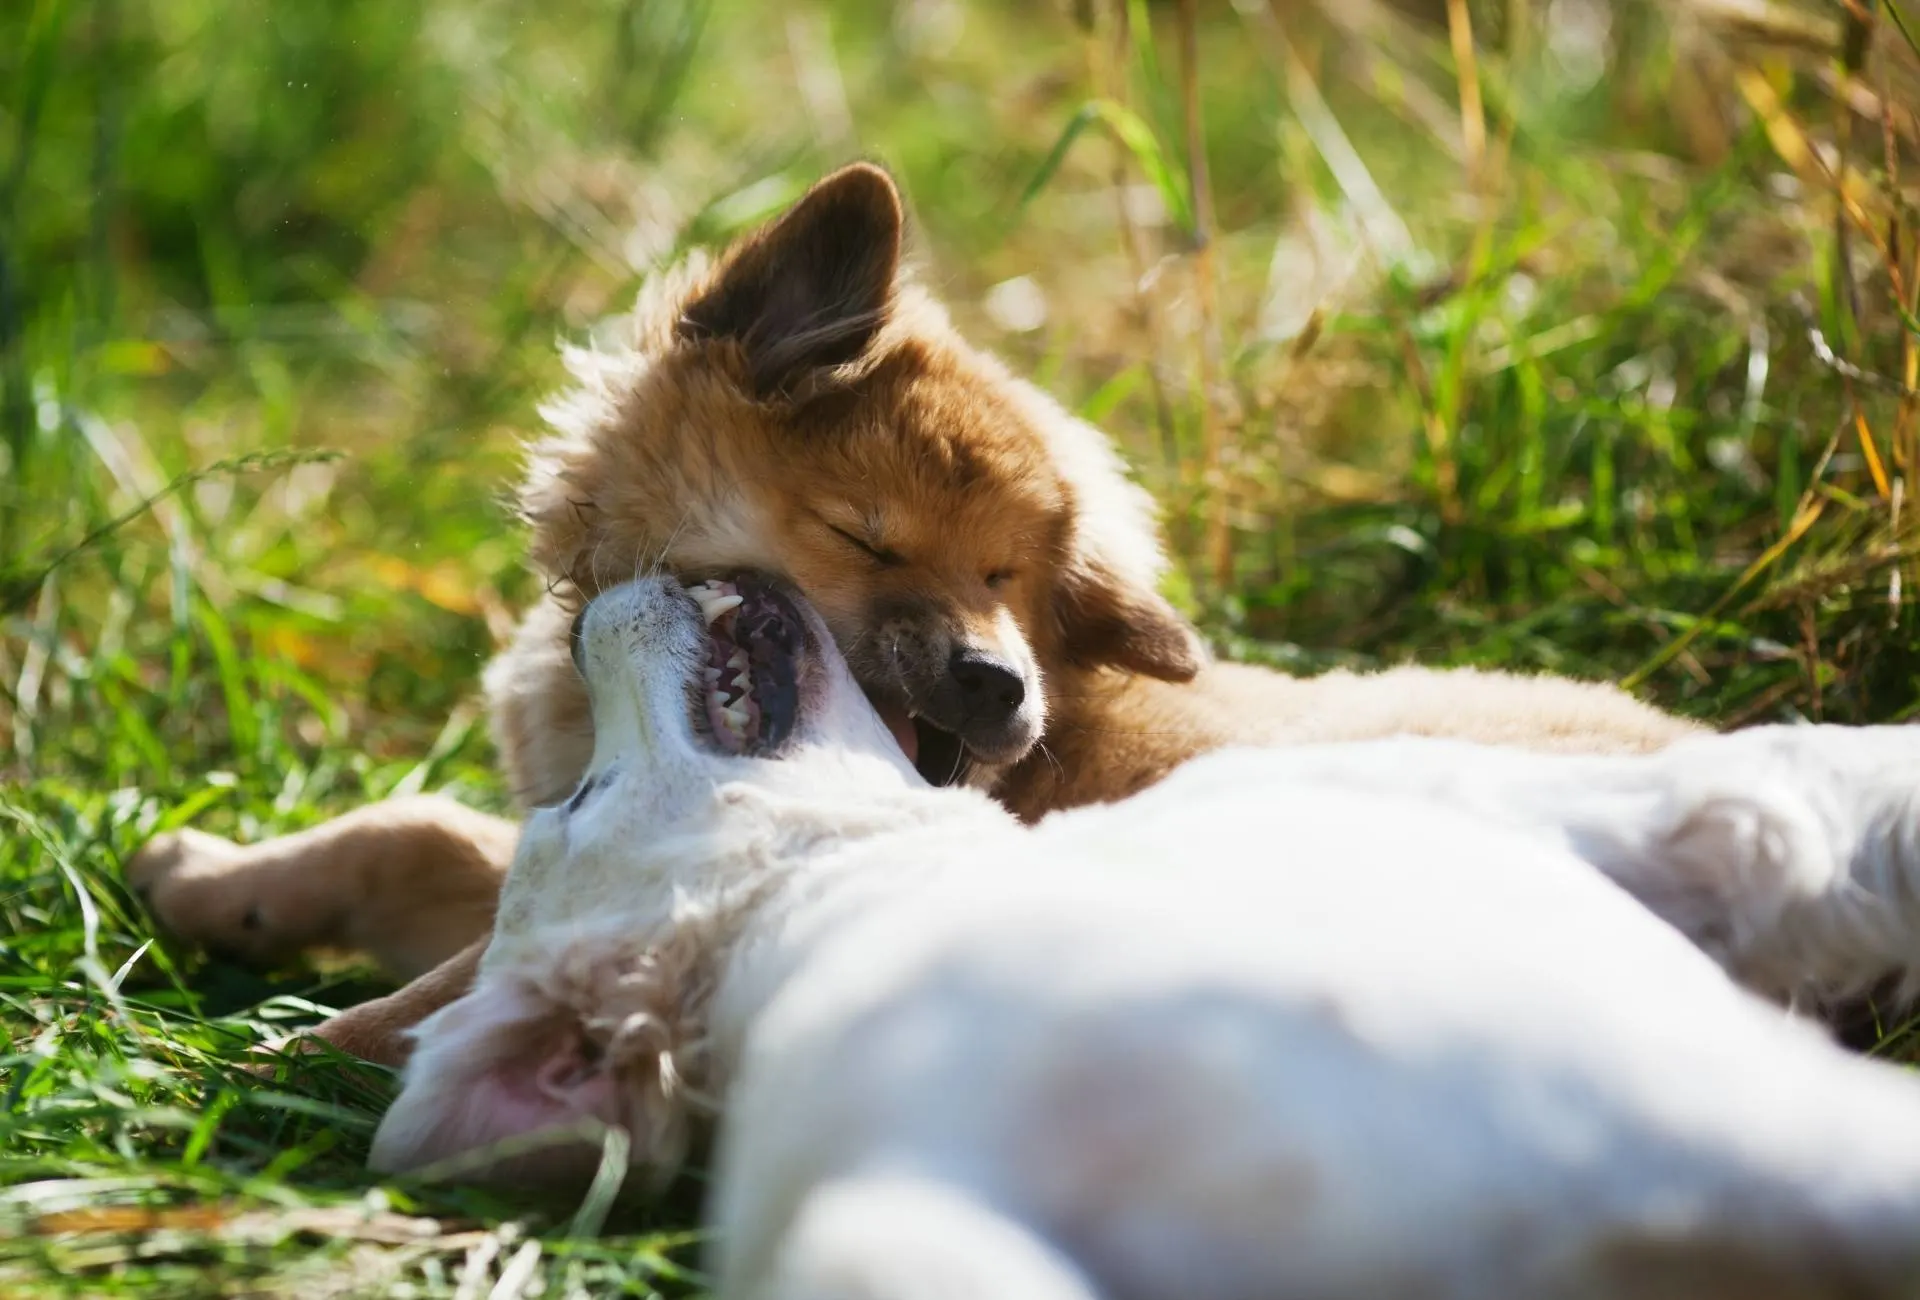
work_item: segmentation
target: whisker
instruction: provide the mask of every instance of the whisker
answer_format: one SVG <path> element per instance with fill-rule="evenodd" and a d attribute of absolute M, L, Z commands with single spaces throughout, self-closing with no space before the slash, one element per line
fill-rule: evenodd
<path fill-rule="evenodd" d="M 681 518 L 662 545 L 658 554 L 649 569 L 647 576 L 653 578 L 658 576 L 665 564 L 672 547 L 691 520 L 692 509 L 690 505 L 683 512 Z"/>
<path fill-rule="evenodd" d="M 956 746 L 952 768 L 941 783 L 944 786 L 951 786 L 957 783 L 965 764 L 965 751 L 964 746 Z"/>
<path fill-rule="evenodd" d="M 610 539 L 604 531 L 596 539 L 594 547 L 588 562 L 588 580 L 594 589 L 598 590 L 601 585 L 600 578 L 600 553 Z"/>

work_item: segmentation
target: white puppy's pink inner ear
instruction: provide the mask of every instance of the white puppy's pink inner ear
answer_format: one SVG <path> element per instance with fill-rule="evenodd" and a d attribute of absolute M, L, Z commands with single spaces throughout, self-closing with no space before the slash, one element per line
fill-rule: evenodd
<path fill-rule="evenodd" d="M 411 1081 L 386 1118 L 374 1143 L 374 1167 L 395 1172 L 418 1168 L 545 1131 L 595 1120 L 613 1126 L 624 1122 L 616 1079 L 576 1030 L 546 1036 L 527 1025 L 521 1051 L 490 1050 L 469 1068 Z M 518 1172 L 536 1179 L 573 1180 L 582 1173 L 579 1145 L 521 1155 L 512 1162 Z"/>
<path fill-rule="evenodd" d="M 573 1116 L 590 1116 L 612 1125 L 619 1121 L 618 1097 L 613 1072 L 605 1067 L 599 1048 L 574 1031 L 557 1042 L 553 1050 L 539 1063 L 533 1076 L 533 1088 L 541 1095 Z"/>

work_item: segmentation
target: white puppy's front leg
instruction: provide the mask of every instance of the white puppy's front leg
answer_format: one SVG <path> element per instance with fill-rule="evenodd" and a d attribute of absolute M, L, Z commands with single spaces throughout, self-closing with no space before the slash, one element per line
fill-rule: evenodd
<path fill-rule="evenodd" d="M 825 1181 L 809 1189 L 759 1277 L 723 1248 L 719 1294 L 725 1300 L 1096 1300 L 1097 1293 L 1070 1260 L 1021 1225 L 960 1190 L 912 1178 L 868 1177 Z M 747 1224 L 729 1224 L 735 1231 L 750 1230 Z"/>

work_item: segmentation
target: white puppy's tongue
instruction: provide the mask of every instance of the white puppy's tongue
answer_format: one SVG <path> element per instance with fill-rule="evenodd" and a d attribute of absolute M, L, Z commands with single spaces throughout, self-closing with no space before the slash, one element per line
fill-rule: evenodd
<path fill-rule="evenodd" d="M 904 707 L 898 705 L 876 703 L 876 709 L 910 763 L 917 762 L 917 734 L 910 716 Z"/>

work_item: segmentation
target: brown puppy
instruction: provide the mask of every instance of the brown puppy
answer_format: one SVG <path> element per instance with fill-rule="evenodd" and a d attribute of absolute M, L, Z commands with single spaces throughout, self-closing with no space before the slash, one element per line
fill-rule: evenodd
<path fill-rule="evenodd" d="M 958 339 L 937 305 L 898 273 L 902 212 L 885 173 L 859 165 L 825 180 L 782 219 L 735 248 L 717 269 L 689 265 L 654 285 L 634 315 L 632 349 L 615 356 L 572 354 L 578 388 L 546 412 L 560 434 L 535 447 L 522 499 L 538 571 L 563 581 L 487 675 L 496 731 L 516 795 L 532 804 L 564 797 L 582 772 L 592 744 L 583 688 L 566 652 L 565 629 L 585 597 L 654 563 L 694 578 L 750 568 L 776 570 L 797 583 L 825 618 L 854 670 L 931 781 L 978 780 L 1029 755 L 1046 725 L 1049 675 L 1079 667 L 1113 667 L 1175 682 L 1192 678 L 1204 659 L 1197 637 L 1154 589 L 1163 567 L 1146 495 L 1129 483 L 1104 437 Z"/>
<path fill-rule="evenodd" d="M 1106 438 L 955 335 L 939 306 L 900 272 L 901 207 L 890 179 L 860 164 L 826 178 L 785 215 L 711 265 L 698 258 L 657 280 L 641 298 L 620 352 L 569 354 L 577 386 L 545 412 L 557 433 L 534 447 L 521 497 L 534 563 L 551 587 L 485 677 L 495 737 L 515 796 L 527 805 L 566 798 L 593 749 L 585 693 L 571 661 L 569 626 L 594 592 L 658 564 L 691 579 L 756 568 L 791 578 L 821 612 L 857 675 L 927 779 L 984 786 L 1022 817 L 1133 794 L 1194 754 L 1226 744 L 1325 741 L 1415 732 L 1588 753 L 1652 749 L 1694 729 L 1607 687 L 1558 680 L 1419 670 L 1298 680 L 1247 667 L 1208 664 L 1197 635 L 1155 590 L 1165 564 L 1146 495 L 1130 482 Z M 366 1056 L 396 1062 L 406 1050 L 399 1031 L 461 991 L 484 943 L 513 827 L 430 799 L 369 807 L 322 827 L 247 850 L 192 833 L 156 840 L 128 869 L 160 919 L 181 936 L 256 957 L 318 943 L 366 948 L 398 976 L 431 976 L 322 1027 L 325 1037 Z"/>

